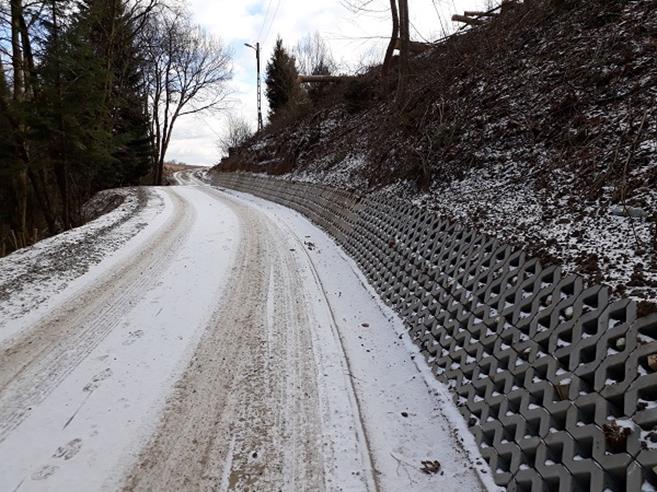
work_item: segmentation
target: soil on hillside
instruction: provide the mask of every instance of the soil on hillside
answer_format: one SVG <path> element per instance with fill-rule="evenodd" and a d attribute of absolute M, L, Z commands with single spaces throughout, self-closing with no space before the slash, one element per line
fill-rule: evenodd
<path fill-rule="evenodd" d="M 216 170 L 262 172 L 371 192 L 394 193 L 441 212 L 444 216 L 524 248 L 547 263 L 559 263 L 591 280 L 611 285 L 615 293 L 637 299 L 642 315 L 657 309 L 657 21 L 657 1 L 585 0 L 566 2 L 533 1 L 514 5 L 485 25 L 446 40 L 411 60 L 410 93 L 395 105 L 394 76 L 384 77 L 378 67 L 358 79 L 323 89 L 323 94 L 270 124 L 267 129 L 223 161 Z"/>

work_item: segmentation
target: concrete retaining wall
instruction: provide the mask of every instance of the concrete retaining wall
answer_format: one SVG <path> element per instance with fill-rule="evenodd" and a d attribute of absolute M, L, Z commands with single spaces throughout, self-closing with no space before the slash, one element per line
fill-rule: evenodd
<path fill-rule="evenodd" d="M 238 173 L 215 175 L 216 184 L 249 193 L 295 209 L 331 234 L 356 262 L 384 300 L 400 314 L 415 342 L 419 345 L 438 379 L 448 385 L 497 481 L 511 490 L 560 491 L 638 491 L 657 482 L 657 376 L 657 325 L 657 315 L 637 320 L 635 303 L 628 300 L 611 301 L 607 286 L 586 286 L 579 276 L 563 274 L 558 266 L 543 267 L 539 261 L 494 239 L 440 219 L 436 214 L 395 198 L 358 195 L 324 186 Z"/>

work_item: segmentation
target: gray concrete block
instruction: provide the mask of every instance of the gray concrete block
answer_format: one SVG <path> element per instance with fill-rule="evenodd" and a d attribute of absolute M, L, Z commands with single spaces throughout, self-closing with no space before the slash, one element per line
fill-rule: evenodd
<path fill-rule="evenodd" d="M 385 302 L 402 316 L 413 340 L 417 343 L 437 378 L 449 386 L 487 461 L 491 464 L 496 482 L 513 490 L 639 490 L 646 484 L 656 485 L 657 456 L 651 439 L 657 439 L 657 400 L 657 374 L 648 358 L 657 354 L 657 318 L 636 320 L 636 305 L 628 301 L 609 302 L 609 290 L 601 286 L 584 287 L 581 277 L 563 274 L 558 267 L 544 267 L 539 261 L 496 240 L 444 220 L 403 200 L 382 195 L 365 196 L 314 184 L 237 173 L 220 175 L 219 182 L 224 186 L 252 193 L 301 212 L 329 233 L 351 255 Z M 603 427 L 614 420 L 634 428 L 621 447 L 609 445 Z"/>

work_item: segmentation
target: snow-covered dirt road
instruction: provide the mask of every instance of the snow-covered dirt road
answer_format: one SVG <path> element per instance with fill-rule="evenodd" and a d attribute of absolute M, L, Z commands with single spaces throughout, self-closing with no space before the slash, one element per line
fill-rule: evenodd
<path fill-rule="evenodd" d="M 491 489 L 490 475 L 445 388 L 436 383 L 406 334 L 399 319 L 379 302 L 351 262 L 327 236 L 295 212 L 249 196 L 212 188 L 190 175 L 179 174 L 181 186 L 143 189 L 139 207 L 118 209 L 92 223 L 0 260 L 0 490 L 443 490 L 456 487 L 469 491 Z M 440 462 L 438 473 L 422 473 L 422 460 Z M 62 260 L 68 267 L 59 270 L 53 266 Z"/>

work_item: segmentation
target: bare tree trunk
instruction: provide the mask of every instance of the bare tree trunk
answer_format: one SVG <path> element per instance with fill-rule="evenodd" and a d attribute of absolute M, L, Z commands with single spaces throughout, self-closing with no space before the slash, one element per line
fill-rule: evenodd
<path fill-rule="evenodd" d="M 162 140 L 161 135 L 160 112 L 160 105 L 162 93 L 162 86 L 161 73 L 156 67 L 152 73 L 154 88 L 152 107 L 152 132 L 155 140 L 155 144 L 152 161 L 153 161 L 153 171 L 154 185 L 159 185 L 160 173 L 159 165 L 160 161 L 160 152 Z"/>
<path fill-rule="evenodd" d="M 22 7 L 21 0 L 11 0 L 11 37 L 12 55 L 13 77 L 13 96 L 15 101 L 22 102 L 24 94 L 24 75 L 23 56 L 21 46 L 20 35 L 21 31 L 20 26 L 20 18 L 22 15 Z"/>
<path fill-rule="evenodd" d="M 480 19 L 463 15 L 459 15 L 455 14 L 451 17 L 452 21 L 464 23 L 470 25 L 476 26 L 484 24 L 484 21 Z"/>
<path fill-rule="evenodd" d="M 62 212 L 61 216 L 64 229 L 68 229 L 71 227 L 70 196 L 68 183 L 69 179 L 68 174 L 68 167 L 63 149 L 62 137 L 64 133 L 64 124 L 62 114 L 63 110 L 62 105 L 63 96 L 60 65 L 59 24 L 57 9 L 56 0 L 52 0 L 51 6 L 52 10 L 52 39 L 55 62 L 56 81 L 55 79 L 57 97 L 56 106 L 57 113 L 58 133 L 56 141 L 57 148 L 56 153 L 55 173 L 62 203 Z"/>
<path fill-rule="evenodd" d="M 408 65 L 410 41 L 409 32 L 409 21 L 408 0 L 399 0 L 400 40 L 401 38 L 400 52 L 399 77 L 397 91 L 397 105 L 402 104 L 405 98 L 407 90 Z"/>
<path fill-rule="evenodd" d="M 163 171 L 163 167 L 169 138 L 168 133 L 170 116 L 169 111 L 171 106 L 172 100 L 170 77 L 170 73 L 173 61 L 171 56 L 167 63 L 166 69 L 164 72 L 164 80 L 163 89 L 165 98 L 164 113 L 163 121 L 161 127 L 160 144 L 157 167 L 156 180 L 155 184 L 159 186 L 162 185 Z M 172 42 L 171 38 L 167 38 L 168 49 L 172 51 L 173 42 Z"/>
<path fill-rule="evenodd" d="M 172 134 L 173 128 L 180 113 L 181 107 L 179 103 L 178 106 L 175 110 L 170 119 L 165 118 L 165 126 L 163 129 L 163 134 L 158 162 L 158 178 L 157 185 L 162 185 L 164 162 Z"/>
<path fill-rule="evenodd" d="M 397 8 L 397 0 L 390 0 L 392 21 L 392 29 L 391 38 L 388 46 L 386 51 L 383 66 L 383 74 L 386 75 L 389 71 L 392 60 L 393 54 L 399 38 L 399 16 Z"/>
<path fill-rule="evenodd" d="M 299 83 L 320 83 L 339 82 L 356 78 L 355 76 L 351 75 L 300 75 L 297 79 Z"/>
<path fill-rule="evenodd" d="M 28 167 L 28 175 L 38 204 L 43 213 L 50 234 L 57 234 L 57 229 L 46 186 L 45 178 L 43 172 L 36 172 Z"/>
<path fill-rule="evenodd" d="M 37 93 L 37 85 L 35 63 L 28 31 L 24 16 L 21 8 L 18 16 L 18 20 L 22 44 L 24 71 L 24 79 L 25 91 L 29 96 L 36 97 Z"/>
<path fill-rule="evenodd" d="M 20 18 L 22 15 L 22 5 L 21 0 L 11 0 L 10 4 L 11 10 L 11 36 L 12 56 L 13 78 L 13 99 L 18 104 L 23 103 L 25 90 L 24 81 L 24 69 L 23 56 L 20 38 Z M 17 207 L 16 211 L 18 228 L 21 233 L 26 230 L 28 189 L 27 188 L 27 178 L 25 169 L 21 169 L 18 173 L 14 180 L 14 184 L 16 192 Z M 15 129 L 19 132 L 23 130 L 22 125 Z"/>
<path fill-rule="evenodd" d="M 22 167 L 14 178 L 14 185 L 16 190 L 18 234 L 24 241 L 23 245 L 27 244 L 27 227 L 28 203 L 30 184 L 35 196 L 36 200 L 51 233 L 56 233 L 56 226 L 48 195 L 45 177 L 42 171 L 36 171 L 30 168 L 30 157 L 29 146 L 26 140 L 27 128 L 20 111 L 10 119 L 14 130 L 14 138 L 17 152 L 16 159 L 22 163 Z M 12 54 L 12 61 L 14 76 L 14 89 L 13 98 L 19 107 L 25 100 L 26 95 L 36 96 L 37 91 L 34 60 L 29 35 L 23 14 L 22 0 L 11 0 Z"/>

